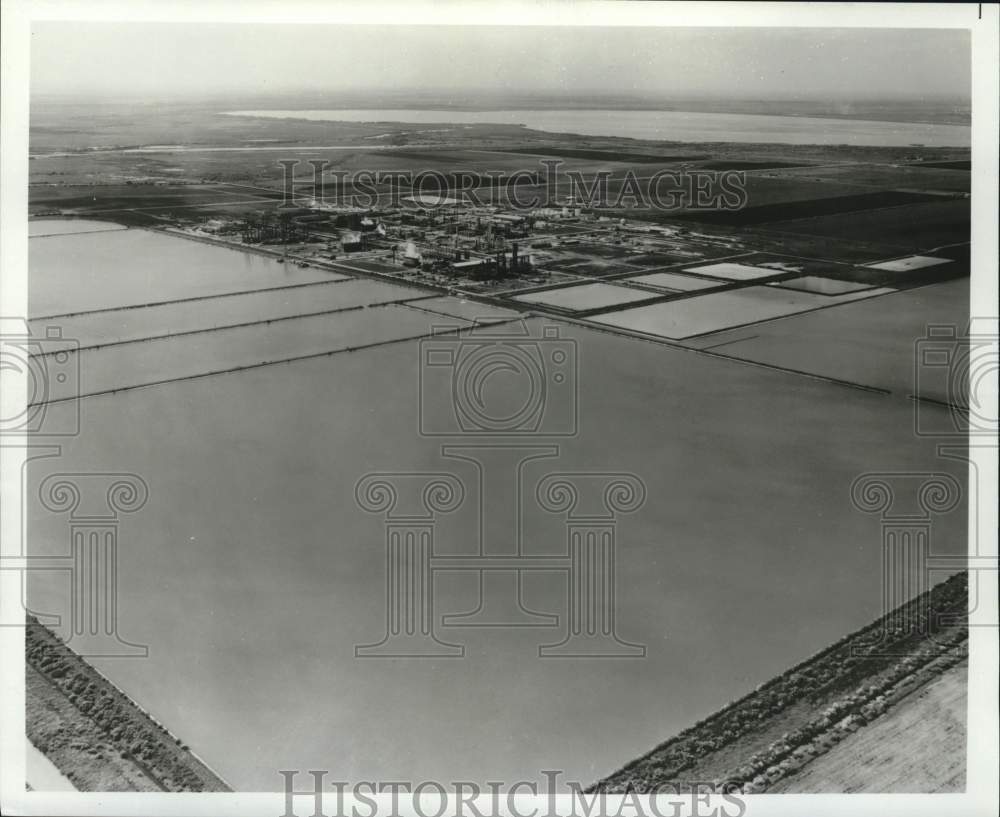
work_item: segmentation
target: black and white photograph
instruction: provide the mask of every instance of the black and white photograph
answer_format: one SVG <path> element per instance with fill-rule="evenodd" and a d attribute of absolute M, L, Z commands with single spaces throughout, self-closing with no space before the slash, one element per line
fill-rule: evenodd
<path fill-rule="evenodd" d="M 0 802 L 9 815 L 266 815 L 270 817 L 730 817 L 779 814 L 994 815 L 998 807 L 997 376 L 998 6 L 973 4 L 553 2 L 178 3 L 3 1 L 1 375 Z"/>

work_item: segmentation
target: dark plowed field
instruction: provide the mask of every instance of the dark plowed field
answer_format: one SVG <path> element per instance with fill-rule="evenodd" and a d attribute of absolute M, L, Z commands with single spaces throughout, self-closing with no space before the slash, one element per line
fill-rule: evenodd
<path fill-rule="evenodd" d="M 957 160 L 955 161 L 923 162 L 914 166 L 945 169 L 971 171 L 971 160 Z"/>
<path fill-rule="evenodd" d="M 966 200 L 939 200 L 935 201 L 872 211 L 841 213 L 815 218 L 768 224 L 766 229 L 792 233 L 801 233 L 814 236 L 872 242 L 898 247 L 903 250 L 924 251 L 950 244 L 970 241 L 970 202 Z"/>
<path fill-rule="evenodd" d="M 628 163 L 663 163 L 696 161 L 709 158 L 705 155 L 674 155 L 660 156 L 644 154 L 618 152 L 611 150 L 572 149 L 568 148 L 543 147 L 536 148 L 512 148 L 500 150 L 499 152 L 583 159 L 590 160 L 601 160 Z"/>
<path fill-rule="evenodd" d="M 940 196 L 892 191 L 873 192 L 796 202 L 783 202 L 731 211 L 693 211 L 676 215 L 680 219 L 736 227 L 741 227 L 797 219 L 807 219 L 846 213 L 907 205 L 939 200 Z"/>

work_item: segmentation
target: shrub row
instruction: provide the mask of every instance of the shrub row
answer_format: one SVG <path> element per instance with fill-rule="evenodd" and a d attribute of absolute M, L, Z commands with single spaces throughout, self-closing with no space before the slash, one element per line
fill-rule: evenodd
<path fill-rule="evenodd" d="M 29 616 L 26 631 L 26 661 L 49 680 L 65 695 L 75 708 L 107 735 L 110 742 L 121 754 L 133 760 L 156 782 L 169 791 L 200 791 L 217 789 L 216 780 L 210 772 L 199 773 L 197 759 L 178 751 L 178 742 L 161 726 L 147 716 L 109 682 L 76 655 L 52 633 Z"/>
<path fill-rule="evenodd" d="M 937 674 L 965 659 L 965 649 L 958 649 L 939 658 L 928 658 L 921 666 L 918 659 L 901 661 L 877 688 L 867 688 L 838 701 L 817 718 L 753 756 L 731 776 L 732 782 L 741 782 L 744 794 L 763 792 L 778 780 L 797 771 L 814 758 L 828 751 L 848 735 L 882 715 L 899 699 Z M 960 646 L 965 639 L 959 637 L 952 646 Z"/>
<path fill-rule="evenodd" d="M 839 690 L 855 687 L 865 678 L 875 676 L 899 662 L 894 671 L 903 672 L 943 652 L 956 634 L 962 639 L 968 634 L 964 620 L 968 602 L 967 573 L 959 573 L 881 619 L 845 637 L 657 747 L 647 754 L 591 787 L 590 791 L 625 792 L 630 786 L 640 792 L 673 780 L 707 755 L 760 728 L 767 721 L 797 702 L 827 698 Z M 909 626 L 896 626 L 902 620 Z"/>

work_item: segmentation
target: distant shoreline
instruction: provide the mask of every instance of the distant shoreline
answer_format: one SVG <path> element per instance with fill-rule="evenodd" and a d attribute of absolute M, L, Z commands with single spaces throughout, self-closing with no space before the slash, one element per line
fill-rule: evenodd
<path fill-rule="evenodd" d="M 918 99 L 817 100 L 755 99 L 748 100 L 712 99 L 661 100 L 597 95 L 589 97 L 544 98 L 534 97 L 463 100 L 414 92 L 397 94 L 315 95 L 310 94 L 253 97 L 206 96 L 201 98 L 163 99 L 158 101 L 165 106 L 208 110 L 231 109 L 262 110 L 293 109 L 301 110 L 340 109 L 371 110 L 402 108 L 463 112 L 522 110 L 526 111 L 589 110 L 669 112 L 692 114 L 707 113 L 730 115 L 763 115 L 793 118 L 822 118 L 893 123 L 971 126 L 971 100 L 944 96 Z M 99 105 L 126 101 L 123 97 L 87 99 L 74 95 L 36 93 L 31 96 L 33 105 L 66 106 L 90 102 Z M 151 100 L 144 97 L 139 101 L 148 105 Z"/>
<path fill-rule="evenodd" d="M 497 108 L 485 110 L 466 110 L 455 108 L 364 108 L 303 108 L 222 110 L 218 115 L 261 120 L 281 120 L 320 123 L 407 126 L 446 125 L 455 130 L 485 126 L 525 129 L 545 134 L 658 141 L 667 140 L 686 143 L 799 144 L 899 147 L 911 146 L 944 147 L 968 147 L 972 141 L 970 125 L 786 114 L 608 108 L 565 108 L 555 109 Z"/>
<path fill-rule="evenodd" d="M 522 105 L 498 105 L 494 106 L 429 104 L 420 106 L 420 110 L 469 113 L 484 113 L 492 111 L 521 111 L 544 112 L 556 110 L 574 111 L 591 110 L 653 112 L 688 114 L 711 114 L 736 116 L 753 115 L 799 119 L 804 118 L 883 123 L 890 124 L 941 125 L 971 128 L 971 113 L 937 118 L 887 115 L 873 116 L 868 112 L 846 113 L 829 110 L 818 112 L 768 111 L 764 112 L 745 109 L 678 107 L 635 104 L 625 105 L 603 105 L 599 107 L 584 107 L 576 106 L 554 107 L 535 103 Z M 385 106 L 374 106 L 358 104 L 348 110 L 384 110 Z M 259 112 L 287 110 L 283 108 L 262 107 L 254 110 Z M 224 111 L 225 115 L 246 115 L 242 112 Z M 300 110 L 322 110 L 310 107 Z"/>

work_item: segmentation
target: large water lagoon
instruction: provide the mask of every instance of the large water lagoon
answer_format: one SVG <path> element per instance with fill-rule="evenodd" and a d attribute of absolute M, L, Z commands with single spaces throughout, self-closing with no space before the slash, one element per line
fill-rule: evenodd
<path fill-rule="evenodd" d="M 426 341 L 408 340 L 320 357 L 85 398 L 79 402 L 80 434 L 60 440 L 60 454 L 34 460 L 27 470 L 28 534 L 33 555 L 67 553 L 68 518 L 39 504 L 39 486 L 50 473 L 134 473 L 150 486 L 147 505 L 119 521 L 118 622 L 122 638 L 149 646 L 148 658 L 94 659 L 95 664 L 240 790 L 281 790 L 280 769 L 327 769 L 338 780 L 535 780 L 548 768 L 588 783 L 877 615 L 882 607 L 880 520 L 851 506 L 850 483 L 863 472 L 945 471 L 963 480 L 963 464 L 937 458 L 933 443 L 912 435 L 910 401 L 569 325 L 540 343 L 560 343 L 575 356 L 576 435 L 503 437 L 421 435 Z M 539 647 L 565 638 L 568 582 L 558 569 L 532 571 L 523 582 L 522 606 L 537 613 L 529 627 L 469 627 L 470 619 L 439 618 L 474 611 L 481 600 L 479 577 L 472 569 L 441 571 L 433 588 L 435 628 L 441 641 L 465 647 L 464 657 L 357 659 L 355 647 L 380 641 L 386 631 L 386 516 L 360 507 L 354 487 L 365 473 L 451 473 L 466 489 L 456 510 L 438 515 L 434 553 L 473 557 L 504 551 L 541 557 L 567 554 L 566 516 L 541 507 L 535 486 L 549 472 L 631 474 L 645 485 L 646 504 L 617 518 L 617 632 L 623 641 L 645 646 L 645 657 L 611 659 L 539 658 Z M 139 302 L 183 294 L 184 266 L 196 254 L 200 292 L 216 268 L 237 291 L 287 281 L 287 271 L 235 251 L 129 230 L 128 245 L 147 254 L 120 254 L 118 232 L 31 241 L 81 241 L 72 254 L 31 251 L 31 300 L 63 313 L 79 307 L 74 290 L 55 288 L 74 264 L 90 271 L 104 301 L 114 281 Z M 163 348 L 153 357 L 141 342 L 83 354 L 100 381 L 148 382 L 230 361 L 233 350 L 231 330 L 204 333 L 194 351 L 184 339 L 154 341 Z M 303 348 L 336 347 L 347 315 L 364 315 L 366 337 L 397 338 L 398 309 L 424 315 L 429 333 L 442 315 L 418 310 L 418 303 L 310 317 Z M 31 575 L 29 599 L 35 611 L 67 614 L 67 579 L 48 572 Z M 961 506 L 935 520 L 934 549 L 955 554 L 965 551 L 965 511 Z M 551 321 L 531 318 L 526 328 L 537 337 Z M 548 430 L 567 430 L 567 415 L 548 418 Z M 439 430 L 454 419 L 440 413 L 424 420 Z M 482 481 L 473 460 L 502 479 Z M 74 405 L 51 405 L 53 423 Z M 430 402 L 431 411 L 448 412 L 446 399 Z M 447 313 L 454 305 L 442 298 L 434 309 Z"/>

